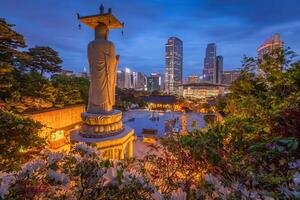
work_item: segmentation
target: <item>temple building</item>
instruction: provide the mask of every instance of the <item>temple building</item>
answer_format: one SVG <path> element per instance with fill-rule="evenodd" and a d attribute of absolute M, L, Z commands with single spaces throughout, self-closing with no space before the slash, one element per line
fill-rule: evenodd
<path fill-rule="evenodd" d="M 222 84 L 215 84 L 204 82 L 200 82 L 202 83 L 184 84 L 179 87 L 180 93 L 181 96 L 185 98 L 204 99 L 212 97 L 222 96 L 226 93 L 227 89 L 227 86 Z"/>
<path fill-rule="evenodd" d="M 148 105 L 148 109 L 151 110 L 168 110 L 177 111 L 181 111 L 181 105 L 178 101 L 175 96 L 171 95 L 158 96 L 154 95 L 149 95 L 151 96 L 147 96 L 141 97 L 143 101 L 145 101 Z"/>

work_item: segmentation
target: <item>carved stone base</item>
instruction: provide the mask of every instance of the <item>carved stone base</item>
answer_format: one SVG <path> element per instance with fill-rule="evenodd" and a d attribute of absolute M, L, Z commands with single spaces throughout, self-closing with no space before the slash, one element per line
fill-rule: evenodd
<path fill-rule="evenodd" d="M 92 114 L 85 112 L 81 114 L 82 120 L 83 120 L 83 124 L 79 132 L 82 137 L 91 138 L 100 138 L 107 137 L 115 135 L 119 133 L 123 130 L 123 125 L 121 120 L 122 118 L 122 112 L 118 110 L 114 110 L 110 113 L 106 114 Z"/>
<path fill-rule="evenodd" d="M 134 135 L 134 130 L 128 126 L 124 125 L 123 128 L 118 134 L 111 136 L 101 138 L 93 137 L 94 138 L 83 137 L 81 133 L 77 130 L 71 132 L 70 137 L 71 142 L 73 143 L 80 142 L 84 142 L 90 144 L 95 144 L 100 151 L 101 153 L 101 157 L 104 159 L 109 159 L 116 160 L 123 159 L 128 156 L 128 157 L 132 157 L 133 155 L 133 142 L 135 138 Z"/>

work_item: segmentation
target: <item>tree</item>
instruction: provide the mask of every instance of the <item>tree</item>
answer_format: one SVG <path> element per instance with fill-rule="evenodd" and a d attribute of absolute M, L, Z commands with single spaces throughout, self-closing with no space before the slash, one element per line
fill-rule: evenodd
<path fill-rule="evenodd" d="M 5 19 L 1 18 L 0 19 L 0 98 L 4 99 L 8 94 L 6 93 L 8 88 L 9 89 L 12 85 L 13 80 L 12 73 L 13 69 L 14 71 L 14 63 L 17 58 L 22 58 L 27 57 L 23 53 L 18 51 L 17 49 L 26 47 L 25 41 L 23 36 L 12 29 L 14 25 L 10 24 L 7 23 Z"/>
<path fill-rule="evenodd" d="M 55 100 L 56 106 L 71 105 L 78 103 L 87 102 L 88 89 L 88 85 L 84 85 L 84 84 L 88 84 L 88 81 L 79 81 L 76 77 L 72 76 L 60 75 L 54 75 L 51 77 L 51 81 L 52 85 L 56 88 L 56 98 Z M 82 94 L 86 96 L 81 96 Z M 85 90 L 87 91 L 82 91 Z"/>
<path fill-rule="evenodd" d="M 20 165 L 27 161 L 31 157 L 33 152 L 37 152 L 44 148 L 45 144 L 44 139 L 40 138 L 38 134 L 43 125 L 29 118 L 25 118 L 19 115 L 15 114 L 11 112 L 4 111 L 0 109 L 0 167 L 2 171 L 13 170 L 19 169 Z"/>
<path fill-rule="evenodd" d="M 30 57 L 31 55 L 31 60 L 25 64 L 33 71 L 39 71 L 42 76 L 44 74 L 44 72 L 53 73 L 59 72 L 61 71 L 61 67 L 60 65 L 62 62 L 57 52 L 53 49 L 49 47 L 39 46 L 37 46 L 33 48 L 29 48 L 28 52 L 26 52 Z"/>

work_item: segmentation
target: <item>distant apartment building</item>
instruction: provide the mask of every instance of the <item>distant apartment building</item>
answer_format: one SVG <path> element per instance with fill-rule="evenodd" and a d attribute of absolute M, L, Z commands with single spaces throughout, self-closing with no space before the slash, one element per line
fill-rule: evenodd
<path fill-rule="evenodd" d="M 123 71 L 124 75 L 124 88 L 131 89 L 133 89 L 133 79 L 132 72 L 129 68 L 125 68 Z"/>
<path fill-rule="evenodd" d="M 130 68 L 125 68 L 121 70 L 118 70 L 117 73 L 117 87 L 123 89 L 133 89 L 138 90 L 140 91 L 145 89 L 146 80 L 144 75 L 140 72 L 134 72 L 129 69 Z"/>
<path fill-rule="evenodd" d="M 119 70 L 117 72 L 117 87 L 118 87 L 122 89 L 126 88 L 127 89 L 133 88 L 133 76 L 131 70 L 128 68 L 123 68 L 125 69 Z"/>
<path fill-rule="evenodd" d="M 188 77 L 188 82 L 189 84 L 194 83 L 198 83 L 199 81 L 199 77 L 196 75 L 192 75 Z"/>
<path fill-rule="evenodd" d="M 59 74 L 67 76 L 73 76 L 74 74 L 74 72 L 70 70 L 62 70 L 62 71 L 57 74 Z"/>
<path fill-rule="evenodd" d="M 222 84 L 229 85 L 240 76 L 240 71 L 238 70 L 227 70 L 229 71 L 224 71 L 223 73 L 222 80 Z"/>
<path fill-rule="evenodd" d="M 222 79 L 223 65 L 223 57 L 221 56 L 217 56 L 216 45 L 215 43 L 211 43 L 207 45 L 205 55 L 204 61 L 203 78 L 202 80 L 206 82 L 208 82 L 216 84 L 220 84 Z"/>
<path fill-rule="evenodd" d="M 183 74 L 183 42 L 179 39 L 175 37 L 170 37 L 167 42 L 165 46 L 165 91 L 170 94 L 178 92 L 177 87 L 182 84 Z"/>
<path fill-rule="evenodd" d="M 88 78 L 88 73 L 86 72 L 81 72 L 76 75 L 78 77 Z"/>
<path fill-rule="evenodd" d="M 159 91 L 163 90 L 163 76 L 159 73 L 151 73 L 150 76 L 147 77 L 147 91 L 151 92 L 155 91 Z"/>
<path fill-rule="evenodd" d="M 133 79 L 133 88 L 136 90 L 141 91 L 145 89 L 146 82 L 146 78 L 143 73 L 139 72 L 134 72 L 132 73 Z"/>
<path fill-rule="evenodd" d="M 121 89 L 125 88 L 124 87 L 124 78 L 123 71 L 119 70 L 117 72 L 117 87 Z"/>
<path fill-rule="evenodd" d="M 269 38 L 265 41 L 264 41 L 262 45 L 260 45 L 257 49 L 258 58 L 262 60 L 263 62 L 264 55 L 269 54 L 269 55 L 275 50 L 282 49 L 284 46 L 284 44 L 282 40 L 281 41 L 281 36 L 278 34 L 276 34 Z M 258 76 L 264 75 L 264 73 L 262 69 L 258 66 L 257 73 Z M 282 70 L 282 66 L 277 66 L 281 69 L 279 70 Z"/>

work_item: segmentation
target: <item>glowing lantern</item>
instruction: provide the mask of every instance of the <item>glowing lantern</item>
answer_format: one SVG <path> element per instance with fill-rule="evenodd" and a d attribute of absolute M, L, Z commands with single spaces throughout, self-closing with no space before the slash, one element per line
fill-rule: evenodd
<path fill-rule="evenodd" d="M 55 149 L 56 149 L 65 145 L 66 143 L 66 139 L 64 133 L 64 132 L 62 129 L 61 131 L 57 131 L 51 134 L 49 141 L 49 144 L 50 148 Z"/>

